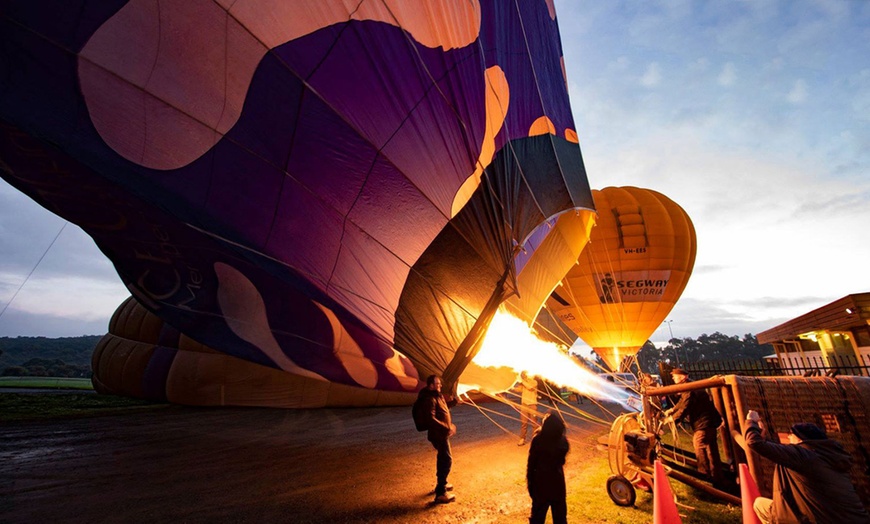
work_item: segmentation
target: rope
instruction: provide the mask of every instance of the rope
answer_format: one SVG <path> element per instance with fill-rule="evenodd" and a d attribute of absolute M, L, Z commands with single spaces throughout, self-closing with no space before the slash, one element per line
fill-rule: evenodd
<path fill-rule="evenodd" d="M 69 223 L 65 221 L 58 232 L 28 274 L 24 280 L 0 312 L 0 319 L 15 299 L 21 290 L 28 281 L 36 269 L 42 261 L 48 252 L 57 240 L 67 225 Z"/>
<path fill-rule="evenodd" d="M 516 436 L 516 434 L 511 431 L 507 430 L 504 426 L 501 425 L 483 411 L 485 410 L 472 400 L 468 397 L 468 402 L 476 408 L 491 422 L 499 428 L 506 433 Z M 513 419 L 514 418 L 507 415 L 503 415 L 508 417 Z M 496 412 L 493 410 L 487 410 L 489 411 Z"/>
<path fill-rule="evenodd" d="M 590 414 L 568 403 L 559 396 L 555 397 L 546 393 L 542 393 L 551 399 L 551 403 L 556 410 L 564 417 L 565 414 L 572 416 L 578 419 L 585 419 L 606 426 L 612 424 L 610 422 Z M 566 413 L 559 409 L 556 403 L 556 399 L 563 405 L 571 408 L 576 414 Z M 618 416 L 611 412 L 593 399 L 590 398 L 601 410 L 606 412 L 614 418 L 615 420 Z"/>

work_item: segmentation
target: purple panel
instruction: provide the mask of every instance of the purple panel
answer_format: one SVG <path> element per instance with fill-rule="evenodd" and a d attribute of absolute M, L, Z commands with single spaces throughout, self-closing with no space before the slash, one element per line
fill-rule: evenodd
<path fill-rule="evenodd" d="M 343 216 L 349 211 L 356 199 L 377 154 L 376 149 L 365 140 L 315 94 L 309 92 L 300 100 L 301 108 L 298 123 L 299 131 L 295 136 L 292 154 L 287 163 L 287 172 Z"/>
<path fill-rule="evenodd" d="M 274 220 L 284 175 L 279 169 L 263 164 L 262 160 L 239 149 L 233 150 L 222 148 L 215 154 L 215 163 L 222 167 L 214 171 L 208 201 L 203 211 L 209 215 L 208 222 L 223 222 L 233 235 L 233 240 L 240 240 L 246 245 L 260 249 L 264 247 Z"/>
<path fill-rule="evenodd" d="M 394 314 L 402 288 L 407 277 L 410 266 L 403 262 L 366 234 L 350 223 L 345 230 L 341 251 L 329 291 L 330 296 L 334 297 L 355 315 L 362 319 L 388 340 L 392 340 L 393 330 Z"/>
<path fill-rule="evenodd" d="M 264 251 L 271 257 L 284 262 L 304 275 L 320 289 L 324 289 L 332 273 L 341 243 L 344 218 L 320 199 L 320 195 L 315 194 L 304 188 L 292 178 L 285 177 L 278 212 L 275 218 L 275 225 Z"/>
<path fill-rule="evenodd" d="M 176 355 L 179 350 L 162 346 L 156 346 L 154 351 L 143 373 L 142 380 L 142 387 L 144 397 L 150 400 L 159 401 L 167 401 L 166 386 L 169 371 Z"/>
<path fill-rule="evenodd" d="M 176 348 L 179 348 L 180 332 L 170 325 L 164 323 L 161 329 L 158 340 L 158 345 Z"/>
<path fill-rule="evenodd" d="M 328 55 L 309 79 L 309 83 L 316 92 L 363 137 L 378 150 L 386 143 L 402 123 L 411 109 L 421 100 L 430 82 L 421 77 L 414 49 L 410 47 L 404 32 L 388 25 L 376 23 L 352 24 L 341 35 Z"/>
<path fill-rule="evenodd" d="M 263 58 L 252 78 L 243 109 L 238 121 L 226 135 L 229 140 L 236 143 L 275 168 L 283 168 L 294 144 L 294 137 L 307 131 L 311 128 L 298 123 L 299 101 L 303 98 L 304 87 L 299 77 L 278 60 L 275 55 L 268 53 Z"/>
<path fill-rule="evenodd" d="M 389 251 L 399 257 L 409 266 L 413 264 L 447 222 L 447 217 L 434 207 L 434 204 L 419 193 L 419 189 L 392 165 L 381 158 L 374 167 L 349 218 L 355 224 Z M 372 267 L 378 267 L 376 261 Z"/>

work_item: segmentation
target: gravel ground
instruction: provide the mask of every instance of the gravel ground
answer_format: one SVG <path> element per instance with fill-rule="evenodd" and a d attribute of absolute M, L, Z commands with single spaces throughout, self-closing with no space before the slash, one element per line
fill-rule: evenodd
<path fill-rule="evenodd" d="M 409 407 L 350 409 L 288 410 L 228 408 L 214 409 L 171 406 L 134 414 L 0 424 L 0 522 L 193 522 L 394 523 L 527 523 L 529 500 L 523 479 L 528 446 L 517 446 L 518 421 L 489 414 L 513 433 L 501 429 L 474 406 L 461 405 L 452 409 L 459 433 L 452 439 L 454 464 L 450 480 L 455 486 L 456 503 L 434 506 L 435 452 L 423 434 L 414 430 Z M 608 428 L 570 419 L 572 448 L 566 468 L 570 488 L 571 478 L 582 473 L 584 459 L 601 452 L 594 449 L 594 440 Z M 488 403 L 483 407 L 507 414 L 509 407 Z"/>

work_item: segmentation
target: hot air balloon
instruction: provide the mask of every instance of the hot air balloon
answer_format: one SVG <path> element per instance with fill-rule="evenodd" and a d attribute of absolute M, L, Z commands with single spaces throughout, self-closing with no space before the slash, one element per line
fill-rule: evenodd
<path fill-rule="evenodd" d="M 634 187 L 609 187 L 592 192 L 599 217 L 591 232 L 589 245 L 583 250 L 577 262 L 548 300 L 546 307 L 596 352 L 613 371 L 618 371 L 625 358 L 634 355 L 664 320 L 684 290 L 692 271 L 696 252 L 695 230 L 686 212 L 669 198 L 653 190 Z"/>
<path fill-rule="evenodd" d="M 571 113 L 552 1 L 405 2 L 401 0 L 321 1 L 120 0 L 111 2 L 22 0 L 3 3 L 0 29 L 0 176 L 43 206 L 82 227 L 112 262 L 138 305 L 123 304 L 95 363 L 96 380 L 104 390 L 181 402 L 296 406 L 356 405 L 358 388 L 389 393 L 373 403 L 411 397 L 428 373 L 443 374 L 447 388 L 455 386 L 474 355 L 496 309 L 511 297 L 523 297 L 519 310 L 536 311 L 562 275 L 540 270 L 538 247 L 563 254 L 552 265 L 567 268 L 587 239 L 582 235 L 549 237 L 542 225 L 566 215 L 589 224 L 593 205 Z M 257 397 L 257 384 L 278 373 L 338 386 L 307 397 L 302 388 L 280 402 Z M 246 380 L 247 399 L 227 400 L 227 384 Z M 152 326 L 145 333 L 122 321 L 128 308 Z M 174 394 L 180 376 L 191 390 L 214 392 L 197 398 Z"/>

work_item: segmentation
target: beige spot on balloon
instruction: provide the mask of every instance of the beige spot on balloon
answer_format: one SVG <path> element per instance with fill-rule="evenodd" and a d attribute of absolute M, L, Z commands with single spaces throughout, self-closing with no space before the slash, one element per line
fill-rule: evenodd
<path fill-rule="evenodd" d="M 210 149 L 237 122 L 255 69 L 268 50 L 328 26 L 351 20 L 375 20 L 404 29 L 412 39 L 427 47 L 449 49 L 467 46 L 477 38 L 482 20 L 478 1 L 426 0 L 411 3 L 404 0 L 362 0 L 291 2 L 280 0 L 131 0 L 93 34 L 79 55 L 79 78 L 83 96 L 94 126 L 107 145 L 128 160 L 153 169 L 170 170 L 189 164 Z"/>
<path fill-rule="evenodd" d="M 528 137 L 537 136 L 547 134 L 555 135 L 556 133 L 555 127 L 551 120 L 547 116 L 543 116 L 535 120 L 530 127 Z"/>
<path fill-rule="evenodd" d="M 554 2 L 554 0 L 546 0 L 546 2 L 551 19 L 555 20 L 556 18 L 556 12 Z"/>
<path fill-rule="evenodd" d="M 475 171 L 467 178 L 454 197 L 452 208 L 451 217 L 455 216 L 467 203 L 479 185 L 484 168 L 490 164 L 495 154 L 495 137 L 503 126 L 509 103 L 510 89 L 504 71 L 497 65 L 486 70 L 486 94 L 485 98 L 486 120 L 485 132 L 481 146 L 481 150 Z"/>
<path fill-rule="evenodd" d="M 393 356 L 385 361 L 385 368 L 398 379 L 402 387 L 407 390 L 412 390 L 416 388 L 420 381 L 418 376 L 411 376 L 407 375 L 405 366 L 402 362 L 408 360 L 407 358 L 394 350 Z M 414 369 L 412 365 L 410 369 Z"/>
<path fill-rule="evenodd" d="M 560 61 L 564 85 L 565 83 L 566 92 L 569 91 L 568 83 L 567 74 L 565 66 L 565 61 L 564 56 L 560 56 Z"/>
<path fill-rule="evenodd" d="M 298 375 L 321 380 L 326 380 L 322 376 L 301 367 L 294 362 L 284 353 L 270 329 L 265 304 L 261 295 L 252 282 L 243 274 L 231 266 L 219 262 L 213 265 L 219 282 L 217 293 L 218 303 L 227 325 L 238 337 L 255 346 L 267 356 L 281 369 Z"/>
<path fill-rule="evenodd" d="M 579 139 L 577 134 L 575 130 L 569 128 L 565 128 L 565 137 L 569 142 L 578 143 L 579 145 Z"/>
<path fill-rule="evenodd" d="M 333 311 L 318 303 L 313 303 L 322 311 L 330 323 L 333 333 L 333 352 L 353 380 L 366 388 L 375 388 L 378 380 L 377 371 L 371 360 L 365 356 L 361 348 L 343 326 Z"/>

